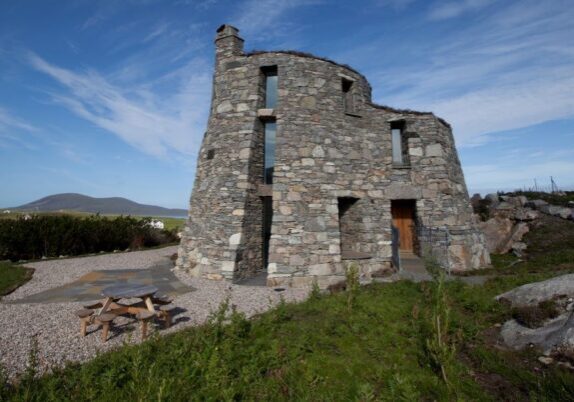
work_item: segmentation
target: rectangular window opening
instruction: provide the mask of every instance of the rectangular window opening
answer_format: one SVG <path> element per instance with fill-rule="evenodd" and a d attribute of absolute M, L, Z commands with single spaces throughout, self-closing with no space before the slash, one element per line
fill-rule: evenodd
<path fill-rule="evenodd" d="M 273 177 L 275 161 L 276 135 L 276 122 L 264 122 L 264 184 L 273 184 Z"/>
<path fill-rule="evenodd" d="M 268 264 L 269 256 L 269 247 L 271 235 L 272 227 L 273 208 L 272 207 L 272 197 L 266 196 L 261 198 L 263 206 L 263 223 L 262 227 L 263 263 L 263 267 L 265 270 Z"/>
<path fill-rule="evenodd" d="M 206 158 L 208 160 L 210 160 L 214 158 L 215 151 L 214 149 L 210 149 L 207 151 Z"/>
<path fill-rule="evenodd" d="M 407 146 L 406 139 L 404 135 L 404 122 L 400 122 L 396 123 L 391 123 L 391 132 L 392 160 L 393 164 L 398 165 L 408 165 L 407 150 Z"/>
<path fill-rule="evenodd" d="M 341 234 L 341 254 L 346 257 L 356 251 L 356 244 L 359 239 L 358 233 L 360 225 L 357 214 L 357 204 L 358 198 L 348 197 L 341 197 L 337 199 L 339 210 L 339 231 Z"/>
<path fill-rule="evenodd" d="M 347 113 L 354 113 L 355 109 L 353 93 L 353 81 L 343 78 L 342 79 L 342 85 L 343 99 L 344 111 Z"/>
<path fill-rule="evenodd" d="M 277 103 L 278 83 L 277 66 L 268 66 L 261 69 L 264 75 L 265 79 L 265 96 L 264 94 L 265 102 L 265 109 L 274 109 Z"/>

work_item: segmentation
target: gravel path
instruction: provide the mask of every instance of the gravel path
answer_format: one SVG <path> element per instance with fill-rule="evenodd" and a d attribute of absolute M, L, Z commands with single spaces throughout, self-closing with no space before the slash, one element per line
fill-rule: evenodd
<path fill-rule="evenodd" d="M 61 366 L 67 361 L 86 361 L 102 352 L 119 346 L 126 342 L 139 343 L 139 328 L 134 321 L 126 318 L 118 318 L 109 340 L 105 344 L 100 341 L 101 331 L 92 325 L 86 338 L 79 337 L 79 320 L 73 313 L 82 307 L 82 303 L 7 304 L 0 302 L 0 362 L 11 378 L 24 371 L 28 362 L 28 357 L 33 338 L 37 338 L 39 353 L 39 372 L 46 372 L 54 365 Z M 271 288 L 259 286 L 234 285 L 224 282 L 193 278 L 181 272 L 176 272 L 176 276 L 184 283 L 198 290 L 174 298 L 174 304 L 184 310 L 175 317 L 175 325 L 167 330 L 162 329 L 159 334 L 165 334 L 203 323 L 212 311 L 229 295 L 232 303 L 249 316 L 265 311 L 278 303 L 281 296 L 287 301 L 299 301 L 306 298 L 307 291 L 300 289 L 287 289 L 279 294 Z M 36 269 L 32 280 L 1 300 L 14 300 L 71 282 L 94 270 L 117 269 L 145 269 L 163 262 L 178 250 L 176 246 L 152 250 L 38 262 L 26 265 Z"/>

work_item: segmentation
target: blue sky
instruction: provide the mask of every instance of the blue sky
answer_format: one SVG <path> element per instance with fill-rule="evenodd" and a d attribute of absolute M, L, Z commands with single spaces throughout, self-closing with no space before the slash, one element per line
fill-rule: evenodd
<path fill-rule="evenodd" d="M 470 193 L 533 186 L 534 180 L 548 187 L 551 174 L 560 187 L 574 188 L 574 8 L 571 1 L 451 0 L 361 0 L 352 1 L 304 0 L 176 0 L 172 1 L 100 0 L 53 1 L 1 0 L 0 15 L 0 207 L 15 206 L 53 193 L 78 192 L 93 196 L 123 196 L 139 202 L 186 208 L 194 177 L 197 154 L 205 128 L 210 97 L 215 29 L 224 22 L 239 27 L 247 49 L 290 49 L 309 52 L 351 65 L 367 76 L 373 87 L 373 98 L 377 103 L 434 112 L 452 123 Z"/>

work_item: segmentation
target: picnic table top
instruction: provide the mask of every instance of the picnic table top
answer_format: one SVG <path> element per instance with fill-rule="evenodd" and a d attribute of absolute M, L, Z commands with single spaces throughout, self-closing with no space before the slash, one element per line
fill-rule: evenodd
<path fill-rule="evenodd" d="M 158 288 L 152 285 L 128 284 L 120 284 L 118 285 L 114 285 L 107 287 L 102 290 L 102 296 L 106 297 L 115 298 L 141 298 L 153 295 L 158 292 Z"/>

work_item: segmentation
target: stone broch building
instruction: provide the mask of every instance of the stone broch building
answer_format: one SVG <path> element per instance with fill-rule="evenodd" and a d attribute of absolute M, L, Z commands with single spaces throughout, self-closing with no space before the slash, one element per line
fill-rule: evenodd
<path fill-rule="evenodd" d="M 434 253 L 445 268 L 458 271 L 473 269 L 490 264 L 482 234 L 476 229 L 464 179 L 449 124 L 430 113 L 394 109 L 372 103 L 371 88 L 365 77 L 350 67 L 304 53 L 279 51 L 245 53 L 238 29 L 224 24 L 218 29 L 215 42 L 216 59 L 210 117 L 199 156 L 188 221 L 182 237 L 177 265 L 194 275 L 214 279 L 241 280 L 265 271 L 269 286 L 306 286 L 316 280 L 322 288 L 344 280 L 345 268 L 351 262 L 357 263 L 364 279 L 397 270 L 397 243 L 403 252 Z"/>

